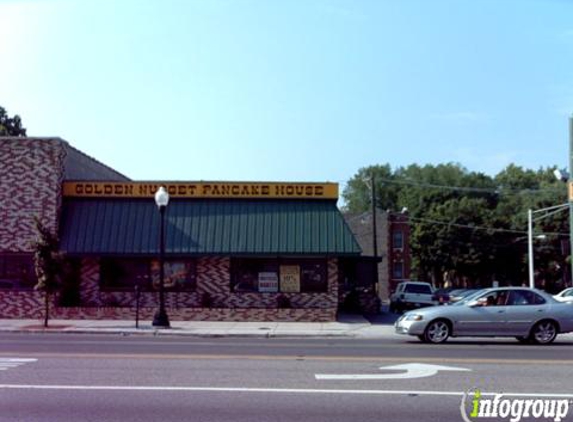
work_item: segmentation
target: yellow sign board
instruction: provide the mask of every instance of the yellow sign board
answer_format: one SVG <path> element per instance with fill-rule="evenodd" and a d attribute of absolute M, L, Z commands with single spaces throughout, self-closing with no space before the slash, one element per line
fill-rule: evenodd
<path fill-rule="evenodd" d="M 68 197 L 88 197 L 95 198 L 99 197 L 124 198 L 152 198 L 159 187 L 163 185 L 172 198 L 243 198 L 260 199 L 264 198 L 273 199 L 338 199 L 338 183 L 287 183 L 221 182 L 97 182 L 85 181 L 83 182 L 63 182 L 63 196 Z"/>
<path fill-rule="evenodd" d="M 573 200 L 573 182 L 569 182 L 568 185 L 568 197 L 570 202 L 572 202 Z"/>
<path fill-rule="evenodd" d="M 280 288 L 281 292 L 300 292 L 300 266 L 296 265 L 280 265 Z"/>

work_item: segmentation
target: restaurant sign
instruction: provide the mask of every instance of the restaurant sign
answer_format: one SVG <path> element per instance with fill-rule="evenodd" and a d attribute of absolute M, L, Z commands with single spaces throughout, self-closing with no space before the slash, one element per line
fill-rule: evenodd
<path fill-rule="evenodd" d="M 105 197 L 118 198 L 152 198 L 159 187 L 164 186 L 172 198 L 244 198 L 259 199 L 264 198 L 275 199 L 279 198 L 292 199 L 338 199 L 338 183 L 291 183 L 219 182 L 63 182 L 63 196 L 68 197 L 82 197 L 101 198 Z"/>

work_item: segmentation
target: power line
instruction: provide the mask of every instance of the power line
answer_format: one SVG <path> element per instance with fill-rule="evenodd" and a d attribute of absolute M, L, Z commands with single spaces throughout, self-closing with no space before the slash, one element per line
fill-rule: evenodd
<path fill-rule="evenodd" d="M 503 233 L 513 234 L 527 236 L 528 232 L 525 230 L 517 230 L 498 228 L 456 223 L 445 221 L 421 218 L 417 218 L 409 216 L 407 220 L 425 224 L 442 225 L 465 229 L 487 231 L 494 234 Z M 558 237 L 570 237 L 569 233 L 551 232 L 540 232 L 544 235 Z M 364 230 L 354 233 L 358 236 L 365 235 L 370 235 L 373 233 L 371 227 L 364 227 Z M 347 223 L 358 218 L 367 218 L 371 215 L 365 211 L 364 213 L 358 214 L 347 220 Z"/>
<path fill-rule="evenodd" d="M 485 193 L 497 195 L 511 195 L 534 194 L 542 192 L 549 192 L 558 193 L 562 190 L 559 188 L 531 189 L 532 188 L 522 189 L 492 188 L 467 187 L 450 185 L 443 185 L 424 182 L 411 180 L 405 180 L 389 179 L 376 177 L 375 181 L 384 183 L 413 186 L 437 189 L 458 191 L 465 192 Z M 337 181 L 342 185 L 348 185 L 350 181 Z"/>
<path fill-rule="evenodd" d="M 410 216 L 408 220 L 423 223 L 441 225 L 445 225 L 453 227 L 463 228 L 475 230 L 480 230 L 492 232 L 497 233 L 506 233 L 526 235 L 529 233 L 524 230 L 516 230 L 497 228 L 480 226 L 476 226 L 467 224 L 462 224 L 444 221 L 411 217 Z M 549 232 L 543 232 L 543 234 L 551 236 L 558 236 L 569 237 L 569 233 Z"/>

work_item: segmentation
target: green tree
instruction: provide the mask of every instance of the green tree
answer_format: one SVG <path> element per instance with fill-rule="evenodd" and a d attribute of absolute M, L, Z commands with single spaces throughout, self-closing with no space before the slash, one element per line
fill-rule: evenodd
<path fill-rule="evenodd" d="M 415 164 L 405 167 L 401 167 L 392 172 L 389 165 L 378 166 L 362 169 L 349 182 L 343 194 L 348 209 L 357 212 L 364 211 L 368 208 L 370 192 L 364 181 L 366 175 L 374 174 L 377 194 L 377 207 L 397 211 L 407 207 L 411 224 L 411 244 L 413 259 L 413 266 L 418 278 L 432 281 L 439 286 L 444 280 L 444 275 L 449 274 L 451 278 L 461 280 L 483 278 L 481 261 L 490 260 L 489 246 L 484 239 L 485 234 L 471 228 L 479 222 L 490 221 L 491 208 L 496 205 L 495 186 L 491 178 L 480 173 L 471 173 L 458 164 L 450 163 L 435 166 L 431 165 L 420 166 Z"/>
<path fill-rule="evenodd" d="M 377 208 L 384 210 L 396 208 L 397 200 L 397 195 L 400 190 L 400 185 L 396 183 L 397 181 L 390 165 L 386 164 L 361 168 L 358 172 L 347 184 L 342 194 L 346 204 L 346 209 L 351 212 L 362 212 L 370 208 L 371 194 L 371 188 L 370 183 L 374 176 L 376 193 L 376 204 Z"/>
<path fill-rule="evenodd" d="M 440 285 L 447 279 L 455 285 L 489 285 L 495 279 L 504 284 L 521 284 L 527 280 L 527 209 L 535 210 L 567 202 L 566 185 L 554 179 L 552 168 L 543 168 L 533 172 L 511 164 L 494 177 L 468 170 L 456 163 L 422 166 L 415 164 L 393 170 L 388 164 L 361 169 L 348 183 L 343 193 L 346 208 L 354 212 L 366 211 L 370 205 L 370 190 L 366 181 L 371 174 L 376 176 L 377 204 L 379 208 L 397 211 L 407 207 L 411 225 L 411 245 L 414 276 Z M 563 248 L 568 230 L 567 213 L 559 213 L 535 222 L 535 234 L 548 233 L 547 240 L 536 245 L 535 256 L 538 279 L 545 281 L 546 286 L 559 283 L 559 277 L 567 278 L 568 266 Z"/>
<path fill-rule="evenodd" d="M 568 202 L 566 184 L 555 179 L 552 168 L 542 168 L 536 171 L 524 169 L 514 165 L 509 165 L 494 178 L 501 196 L 495 211 L 494 224 L 515 233 L 499 235 L 497 240 L 501 248 L 495 265 L 499 280 L 526 282 L 528 275 L 527 261 L 528 261 L 526 232 L 527 228 L 527 213 L 529 208 L 534 211 Z M 569 279 L 569 267 L 566 262 L 568 252 L 564 247 L 568 242 L 569 225 L 567 212 L 559 212 L 540 219 L 534 223 L 534 235 L 545 234 L 545 239 L 534 242 L 534 252 L 536 272 L 536 280 L 540 281 L 541 286 L 551 291 L 560 289 L 564 279 Z"/>
<path fill-rule="evenodd" d="M 51 297 L 59 288 L 62 275 L 63 265 L 62 257 L 58 250 L 58 238 L 41 222 L 39 218 L 35 217 L 34 220 L 37 233 L 37 238 L 33 245 L 35 271 L 38 281 L 35 289 L 44 293 L 44 327 L 48 327 L 49 313 L 49 305 Z"/>
<path fill-rule="evenodd" d="M 0 106 L 0 136 L 11 136 L 26 137 L 26 129 L 22 126 L 22 122 L 20 116 L 14 114 L 14 117 L 10 117 L 7 112 L 4 108 Z"/>

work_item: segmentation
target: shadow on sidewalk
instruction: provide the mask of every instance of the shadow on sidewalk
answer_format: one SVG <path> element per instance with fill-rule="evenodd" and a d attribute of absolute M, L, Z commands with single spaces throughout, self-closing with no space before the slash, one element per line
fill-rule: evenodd
<path fill-rule="evenodd" d="M 395 321 L 399 318 L 400 314 L 385 312 L 378 314 L 362 314 L 342 312 L 338 314 L 337 321 L 341 323 L 352 324 L 360 324 L 383 325 L 393 325 Z"/>
<path fill-rule="evenodd" d="M 402 314 L 397 314 L 388 312 L 384 312 L 379 314 L 370 314 L 363 316 L 373 325 L 388 325 L 393 326 L 395 322 Z"/>

